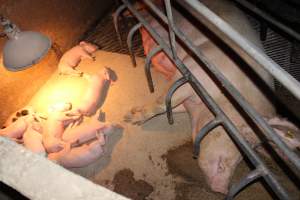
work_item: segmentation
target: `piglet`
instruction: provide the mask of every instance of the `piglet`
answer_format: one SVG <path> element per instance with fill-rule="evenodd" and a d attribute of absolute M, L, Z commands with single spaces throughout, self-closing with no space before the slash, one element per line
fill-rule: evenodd
<path fill-rule="evenodd" d="M 66 126 L 72 122 L 79 119 L 82 116 L 78 115 L 71 115 L 71 117 L 68 113 L 62 112 L 54 112 L 49 115 L 49 116 L 47 120 L 44 125 L 42 141 L 45 148 L 48 153 L 51 153 L 59 151 L 63 149 L 63 145 L 65 144 L 61 139 L 63 133 Z"/>
<path fill-rule="evenodd" d="M 79 145 L 87 142 L 91 140 L 96 138 L 97 133 L 101 132 L 105 135 L 106 135 L 110 134 L 116 130 L 116 129 L 121 128 L 121 126 L 116 124 L 104 123 L 97 120 L 91 120 L 90 122 L 82 124 L 72 129 L 65 131 L 62 137 L 63 141 L 70 143 L 74 145 Z"/>
<path fill-rule="evenodd" d="M 26 120 L 22 118 L 18 119 L 18 120 L 11 124 L 7 127 L 3 129 L 0 129 L 0 136 L 8 137 L 12 139 L 18 139 L 22 138 L 22 137 L 28 126 Z"/>
<path fill-rule="evenodd" d="M 48 159 L 53 161 L 63 166 L 68 168 L 83 167 L 90 164 L 94 162 L 102 155 L 104 151 L 102 147 L 102 146 L 105 142 L 104 136 L 103 134 L 99 134 L 97 140 L 90 142 L 92 143 L 82 145 L 82 146 L 71 148 L 71 144 L 69 143 L 67 144 L 63 150 L 55 153 L 52 153 L 48 155 Z"/>
<path fill-rule="evenodd" d="M 105 88 L 106 84 L 110 84 L 111 79 L 110 76 L 110 69 L 108 68 L 104 68 L 103 70 L 96 74 L 90 76 L 86 76 L 86 79 L 88 79 L 89 85 L 84 95 L 82 100 L 79 104 L 75 109 L 75 113 L 78 113 L 86 116 L 90 116 L 96 112 L 99 101 L 101 98 L 101 94 L 103 94 L 103 89 Z"/>
<path fill-rule="evenodd" d="M 95 58 L 92 54 L 98 50 L 98 48 L 96 45 L 83 41 L 80 42 L 80 43 L 66 52 L 62 57 L 58 65 L 59 74 L 62 75 L 66 75 L 81 76 L 84 74 L 81 72 L 74 69 L 78 66 L 78 65 L 82 59 L 89 59 L 94 61 L 96 59 Z"/>
<path fill-rule="evenodd" d="M 33 152 L 43 156 L 47 156 L 46 155 L 45 149 L 42 142 L 42 135 L 36 130 L 32 127 L 28 127 L 23 136 L 23 142 L 25 147 Z"/>
<path fill-rule="evenodd" d="M 2 128 L 8 127 L 9 126 L 20 118 L 25 118 L 29 116 L 36 116 L 34 109 L 30 106 L 25 106 L 25 107 L 19 110 L 18 110 L 9 116 L 8 118 L 3 125 Z"/>

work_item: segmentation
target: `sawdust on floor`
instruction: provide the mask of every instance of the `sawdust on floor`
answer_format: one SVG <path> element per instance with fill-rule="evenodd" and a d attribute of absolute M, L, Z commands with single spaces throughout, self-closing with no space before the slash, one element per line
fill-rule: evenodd
<path fill-rule="evenodd" d="M 96 183 L 135 199 L 164 200 L 185 199 L 224 199 L 223 195 L 214 193 L 209 190 L 205 183 L 204 178 L 192 157 L 190 144 L 185 144 L 191 140 L 191 129 L 188 115 L 184 113 L 174 115 L 174 125 L 169 125 L 165 115 L 157 116 L 141 126 L 136 126 L 123 122 L 123 116 L 133 107 L 142 105 L 146 102 L 153 101 L 161 94 L 159 93 L 165 89 L 159 86 L 165 85 L 165 80 L 158 74 L 152 73 L 155 89 L 155 93 L 151 94 L 148 89 L 146 78 L 144 74 L 144 62 L 142 58 L 137 58 L 137 67 L 135 68 L 131 65 L 130 56 L 102 51 L 97 51 L 95 62 L 87 61 L 82 61 L 79 67 L 80 70 L 90 73 L 94 73 L 107 66 L 114 70 L 117 76 L 117 80 L 109 89 L 104 102 L 101 108 L 105 115 L 105 121 L 121 123 L 124 129 L 109 136 L 105 149 L 105 154 L 96 162 L 86 167 L 70 170 L 87 178 Z M 272 198 L 260 183 L 256 183 L 241 193 L 236 199 L 261 199 L 266 200 Z M 234 177 L 234 181 L 238 180 L 244 174 L 250 170 L 244 162 L 238 168 Z M 81 96 L 77 94 L 73 97 Z"/>

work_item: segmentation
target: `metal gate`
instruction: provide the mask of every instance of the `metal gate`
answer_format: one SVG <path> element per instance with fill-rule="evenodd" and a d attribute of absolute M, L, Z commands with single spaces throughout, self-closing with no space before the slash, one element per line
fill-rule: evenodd
<path fill-rule="evenodd" d="M 182 85 L 188 83 L 211 111 L 214 115 L 215 119 L 211 121 L 202 128 L 196 138 L 194 146 L 194 154 L 196 157 L 199 153 L 200 141 L 213 129 L 218 126 L 222 126 L 234 142 L 255 167 L 256 168 L 238 182 L 240 183 L 232 185 L 226 198 L 231 199 L 245 187 L 250 183 L 259 178 L 263 178 L 277 196 L 283 200 L 290 199 L 288 194 L 262 160 L 241 135 L 236 127 L 198 80 L 194 76 L 177 56 L 175 45 L 176 42 L 175 37 L 185 44 L 190 51 L 204 64 L 206 69 L 213 75 L 216 80 L 216 84 L 222 84 L 223 88 L 234 98 L 236 102 L 248 116 L 257 127 L 263 132 L 267 139 L 274 143 L 287 158 L 292 165 L 297 175 L 300 169 L 300 159 L 295 152 L 289 149 L 286 145 L 260 115 L 250 105 L 239 92 L 224 76 L 215 65 L 209 62 L 200 50 L 196 48 L 193 44 L 180 29 L 175 25 L 172 13 L 172 6 L 170 0 L 164 0 L 166 11 L 166 15 L 149 0 L 142 0 L 161 21 L 166 24 L 169 32 L 169 37 L 170 45 L 153 29 L 129 0 L 121 0 L 122 4 L 115 13 L 114 20 L 116 31 L 119 32 L 118 23 L 118 17 L 123 11 L 127 9 L 135 16 L 139 23 L 132 28 L 128 35 L 127 42 L 133 63 L 135 65 L 135 58 L 132 49 L 132 39 L 134 34 L 140 27 L 144 27 L 152 37 L 159 45 L 148 54 L 146 60 L 145 69 L 149 87 L 152 93 L 154 89 L 150 72 L 150 66 L 151 58 L 159 52 L 164 51 L 169 58 L 172 59 L 177 68 L 183 77 L 176 81 L 170 89 L 166 99 L 167 114 L 169 123 L 173 123 L 171 101 L 172 96 L 177 89 Z M 219 17 L 212 12 L 204 5 L 200 2 L 196 0 L 174 0 L 178 4 L 185 8 L 197 19 L 211 30 L 236 52 L 255 70 L 254 64 L 259 66 L 267 71 L 297 99 L 300 100 L 300 83 L 280 67 L 273 60 L 266 56 L 261 54 L 255 46 L 246 40 Z"/>

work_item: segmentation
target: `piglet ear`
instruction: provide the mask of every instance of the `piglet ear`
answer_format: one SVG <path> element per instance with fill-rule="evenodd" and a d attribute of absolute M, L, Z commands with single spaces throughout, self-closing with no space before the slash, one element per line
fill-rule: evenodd
<path fill-rule="evenodd" d="M 82 41 L 78 44 L 81 46 L 83 46 L 87 44 L 85 41 Z"/>

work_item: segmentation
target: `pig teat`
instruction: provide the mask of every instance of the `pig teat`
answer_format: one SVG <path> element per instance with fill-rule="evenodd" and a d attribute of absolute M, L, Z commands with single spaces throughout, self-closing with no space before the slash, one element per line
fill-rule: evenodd
<path fill-rule="evenodd" d="M 49 107 L 49 112 L 63 112 L 68 111 L 72 109 L 72 103 L 68 102 L 58 102 L 50 106 Z"/>

